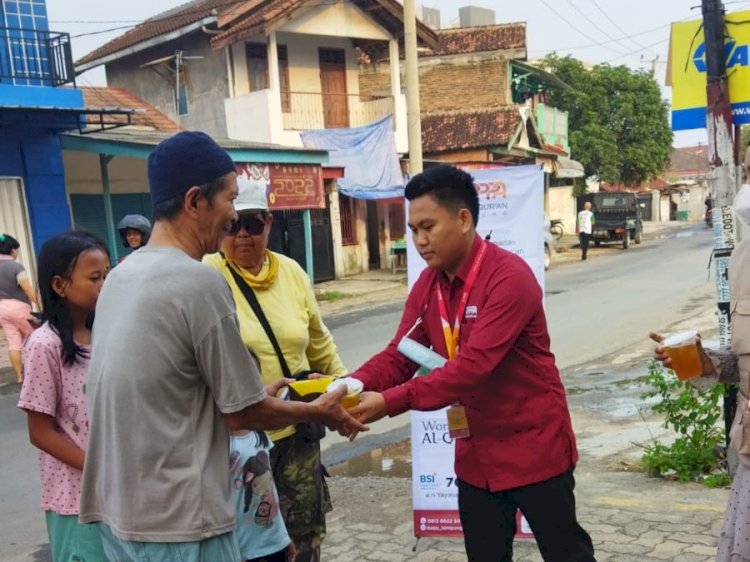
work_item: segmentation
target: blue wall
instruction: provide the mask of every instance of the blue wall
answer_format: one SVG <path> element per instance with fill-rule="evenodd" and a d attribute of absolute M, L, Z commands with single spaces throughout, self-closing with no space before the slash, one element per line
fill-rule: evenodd
<path fill-rule="evenodd" d="M 30 219 L 34 248 L 38 252 L 42 244 L 57 233 L 71 228 L 71 215 L 66 196 L 62 152 L 59 139 L 55 131 L 34 126 L 11 126 L 0 124 L 0 176 L 14 176 L 23 178 Z"/>
<path fill-rule="evenodd" d="M 50 108 L 65 109 L 82 109 L 84 105 L 83 94 L 81 90 L 73 88 L 60 87 L 21 86 L 0 83 L 0 107 Z"/>

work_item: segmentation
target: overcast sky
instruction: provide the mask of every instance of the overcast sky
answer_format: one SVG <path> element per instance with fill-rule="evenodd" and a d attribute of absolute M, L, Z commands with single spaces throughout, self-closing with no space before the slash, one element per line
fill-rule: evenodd
<path fill-rule="evenodd" d="M 461 6 L 474 5 L 495 10 L 496 23 L 526 21 L 528 57 L 533 60 L 553 51 L 563 55 L 570 54 L 588 63 L 625 64 L 633 68 L 654 69 L 660 84 L 664 84 L 670 23 L 679 20 L 700 18 L 700 0 L 422 0 L 423 6 L 440 9 L 443 26 L 459 23 L 458 10 Z M 72 37 L 74 55 L 76 59 L 124 32 L 127 28 L 105 33 L 95 33 L 130 25 L 181 4 L 182 0 L 47 0 L 51 30 L 69 32 Z M 692 131 L 676 134 L 675 146 L 707 142 L 705 131 Z M 105 85 L 104 72 L 99 68 L 83 75 L 79 85 Z M 729 12 L 750 9 L 750 0 L 726 0 L 725 5 Z M 663 92 L 667 98 L 670 92 L 667 87 Z"/>

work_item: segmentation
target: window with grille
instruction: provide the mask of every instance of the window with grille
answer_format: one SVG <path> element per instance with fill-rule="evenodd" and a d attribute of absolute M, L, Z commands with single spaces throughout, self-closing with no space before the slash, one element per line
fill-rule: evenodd
<path fill-rule="evenodd" d="M 356 200 L 343 194 L 339 194 L 340 221 L 341 225 L 342 241 L 342 245 L 355 245 L 358 243 L 357 236 Z"/>
<path fill-rule="evenodd" d="M 250 85 L 250 91 L 257 91 L 270 88 L 270 84 L 268 64 L 268 48 L 266 44 L 248 43 L 246 47 L 248 74 Z M 289 73 L 288 53 L 286 45 L 278 45 L 277 48 L 280 80 L 282 111 L 286 113 L 291 113 L 291 99 Z"/>

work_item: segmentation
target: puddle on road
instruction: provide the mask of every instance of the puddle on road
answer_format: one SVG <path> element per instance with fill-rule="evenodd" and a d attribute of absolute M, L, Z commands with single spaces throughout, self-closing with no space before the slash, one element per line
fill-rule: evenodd
<path fill-rule="evenodd" d="M 328 469 L 332 476 L 345 476 L 349 477 L 372 476 L 403 478 L 411 478 L 411 444 L 409 439 L 400 442 L 376 449 L 345 462 L 334 466 Z"/>

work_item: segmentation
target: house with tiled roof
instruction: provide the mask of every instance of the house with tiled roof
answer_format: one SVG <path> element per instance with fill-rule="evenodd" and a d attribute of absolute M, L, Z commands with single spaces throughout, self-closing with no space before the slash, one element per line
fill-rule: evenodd
<path fill-rule="evenodd" d="M 524 164 L 541 164 L 549 175 L 549 187 L 544 195 L 547 213 L 553 218 L 561 218 L 570 225 L 575 223 L 575 200 L 572 196 L 572 178 L 583 174 L 582 168 L 569 158 L 567 115 L 546 103 L 546 94 L 551 88 L 567 88 L 561 79 L 527 62 L 526 35 L 526 22 L 511 23 L 442 29 L 436 30 L 437 44 L 431 48 L 421 49 L 419 53 L 420 102 L 423 156 L 427 165 L 435 161 L 447 161 L 468 166 L 492 166 Z M 375 95 L 381 93 L 389 82 L 391 60 L 367 54 L 360 63 L 360 90 Z M 401 71 L 406 71 L 402 60 Z"/>
<path fill-rule="evenodd" d="M 407 151 L 406 106 L 398 69 L 403 33 L 403 6 L 396 0 L 350 0 L 346 2 L 322 2 L 315 0 L 195 0 L 150 18 L 75 62 L 78 72 L 104 65 L 109 86 L 125 88 L 186 129 L 202 130 L 214 136 L 292 147 L 302 147 L 301 133 L 309 130 L 358 128 L 391 116 L 396 151 Z M 402 203 L 385 200 L 369 201 L 340 193 L 334 178 L 325 183 L 325 209 L 312 209 L 316 281 L 388 266 L 389 246 L 404 235 L 405 226 L 391 207 Z M 271 239 L 276 249 L 304 263 L 307 256 L 295 254 L 302 247 L 291 229 L 302 224 L 302 211 L 277 210 Z M 385 91 L 376 95 L 360 91 L 358 60 L 365 53 L 394 60 Z M 420 48 L 436 48 L 438 38 L 432 30 L 419 22 L 417 32 Z"/>

